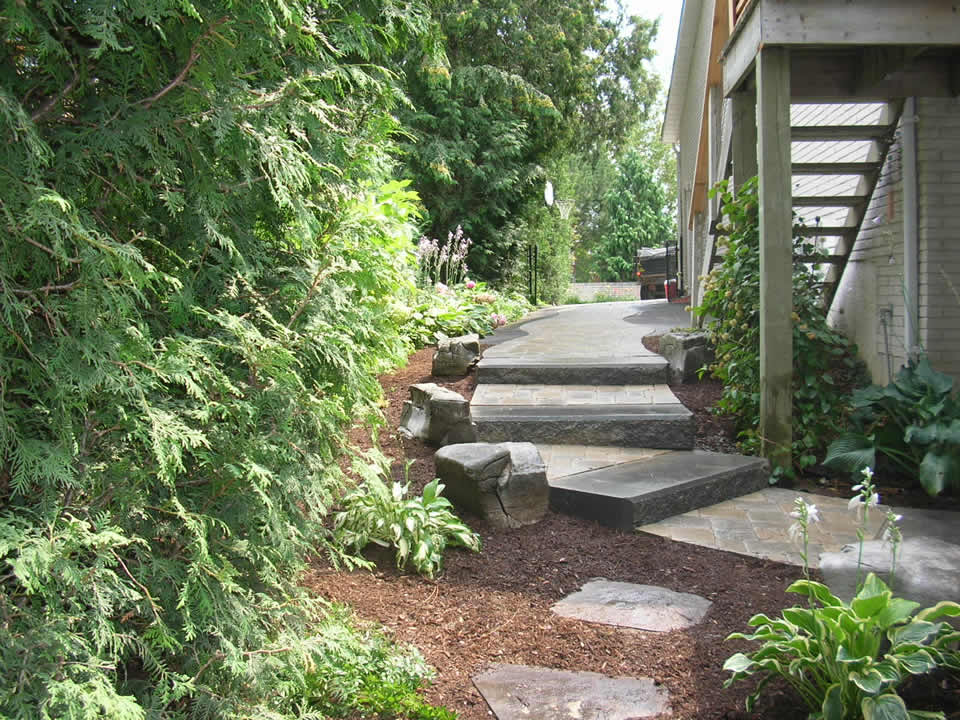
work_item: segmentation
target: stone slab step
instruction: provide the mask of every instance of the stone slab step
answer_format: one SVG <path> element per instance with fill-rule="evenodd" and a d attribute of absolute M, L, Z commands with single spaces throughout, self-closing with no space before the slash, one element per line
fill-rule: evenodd
<path fill-rule="evenodd" d="M 600 445 L 665 449 L 688 449 L 694 447 L 695 431 L 694 416 L 681 403 L 670 404 L 618 405 L 471 405 L 471 412 L 479 440 L 488 442 L 524 441 L 536 443 Z"/>
<path fill-rule="evenodd" d="M 593 520 L 608 527 L 631 531 L 638 526 L 657 522 L 668 517 L 711 505 L 768 487 L 769 468 L 766 460 L 752 457 L 695 451 L 677 451 L 550 480 L 550 503 L 553 510 Z"/>
<path fill-rule="evenodd" d="M 487 384 L 478 386 L 471 402 L 471 414 L 480 440 L 491 442 L 524 441 L 539 443 L 596 446 L 641 447 L 655 449 L 688 449 L 693 447 L 695 428 L 692 414 L 682 406 L 667 385 L 561 385 Z"/>
<path fill-rule="evenodd" d="M 477 364 L 477 380 L 478 384 L 491 383 L 540 384 L 557 385 L 569 384 L 604 385 L 644 384 L 667 383 L 669 366 L 666 360 L 657 355 L 641 356 L 603 361 L 580 358 L 547 358 L 485 357 Z"/>

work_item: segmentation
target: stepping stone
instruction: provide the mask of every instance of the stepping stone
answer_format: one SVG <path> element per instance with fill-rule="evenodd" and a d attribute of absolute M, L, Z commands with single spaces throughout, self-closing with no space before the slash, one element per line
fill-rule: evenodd
<path fill-rule="evenodd" d="M 581 590 L 571 594 L 551 607 L 553 612 L 561 616 L 591 622 L 657 632 L 666 632 L 685 629 L 699 623 L 712 605 L 711 601 L 697 595 L 672 591 L 661 587 L 610 581 L 603 578 L 595 578 L 583 586 Z"/>
<path fill-rule="evenodd" d="M 591 672 L 572 672 L 518 665 L 497 664 L 472 679 L 498 720 L 628 720 L 658 716 L 666 711 L 669 698 L 668 692 L 648 678 L 611 677 Z"/>
<path fill-rule="evenodd" d="M 624 463 L 551 480 L 550 503 L 551 509 L 595 521 L 606 526 L 628 531 L 640 526 L 756 491 L 767 487 L 769 471 L 767 461 L 760 458 L 695 451 L 680 451 L 661 454 L 652 458 Z"/>

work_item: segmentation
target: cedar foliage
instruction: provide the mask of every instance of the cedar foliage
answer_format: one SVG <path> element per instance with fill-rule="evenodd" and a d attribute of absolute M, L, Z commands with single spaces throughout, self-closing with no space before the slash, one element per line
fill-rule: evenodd
<path fill-rule="evenodd" d="M 402 357 L 407 345 L 391 319 L 389 294 L 409 283 L 414 196 L 389 178 L 395 106 L 404 98 L 386 59 L 420 37 L 428 18 L 417 4 L 392 0 L 358 3 L 251 0 L 242 3 L 178 0 L 41 0 L 6 2 L 0 27 L 0 167 L 0 704 L 0 716 L 22 718 L 319 717 L 354 699 L 364 683 L 356 668 L 380 672 L 392 683 L 414 685 L 426 670 L 416 656 L 398 656 L 380 641 L 368 641 L 294 588 L 305 555 L 321 546 L 337 554 L 322 521 L 342 481 L 335 462 L 344 426 L 357 417 L 372 418 L 379 391 L 374 376 Z"/>

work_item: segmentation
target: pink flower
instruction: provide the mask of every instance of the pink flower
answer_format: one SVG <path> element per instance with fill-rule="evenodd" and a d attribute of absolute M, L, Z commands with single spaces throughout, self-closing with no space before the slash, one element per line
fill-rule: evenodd
<path fill-rule="evenodd" d="M 496 328 L 505 325 L 507 322 L 507 318 L 503 314 L 495 313 L 491 315 L 491 322 L 494 328 Z"/>
<path fill-rule="evenodd" d="M 468 290 L 472 290 L 476 287 L 476 283 L 473 281 L 469 279 L 468 278 L 465 282 L 465 286 Z"/>

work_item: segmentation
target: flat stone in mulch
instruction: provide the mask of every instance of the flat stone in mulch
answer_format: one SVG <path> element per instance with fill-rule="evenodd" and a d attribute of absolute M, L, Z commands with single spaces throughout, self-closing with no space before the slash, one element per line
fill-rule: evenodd
<path fill-rule="evenodd" d="M 571 672 L 519 665 L 496 664 L 473 678 L 473 682 L 498 720 L 514 720 L 535 718 L 539 720 L 623 720 L 653 717 L 666 711 L 669 698 L 667 690 L 648 678 L 611 677 L 594 672 Z"/>
<path fill-rule="evenodd" d="M 584 621 L 656 632 L 667 632 L 685 629 L 699 623 L 712 605 L 711 601 L 694 594 L 677 592 L 656 586 L 610 581 L 603 578 L 595 578 L 584 585 L 580 591 L 575 592 L 553 605 L 552 610 L 559 615 Z"/>

